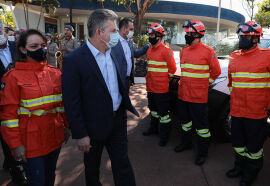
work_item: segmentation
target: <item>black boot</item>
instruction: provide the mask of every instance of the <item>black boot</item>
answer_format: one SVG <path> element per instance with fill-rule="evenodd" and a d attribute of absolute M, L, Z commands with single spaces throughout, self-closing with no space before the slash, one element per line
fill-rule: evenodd
<path fill-rule="evenodd" d="M 16 164 L 18 165 L 13 166 L 9 169 L 10 171 L 11 176 L 14 183 L 15 182 L 17 185 L 22 186 L 26 186 L 27 184 L 27 179 L 26 174 L 23 167 L 21 162 L 17 162 Z"/>
<path fill-rule="evenodd" d="M 240 176 L 242 173 L 242 171 L 244 168 L 246 158 L 245 156 L 241 156 L 240 154 L 235 153 L 235 158 L 234 167 L 226 172 L 226 176 L 230 178 L 234 178 Z"/>
<path fill-rule="evenodd" d="M 145 136 L 149 136 L 153 134 L 157 134 L 158 132 L 159 119 L 152 116 L 151 115 L 151 120 L 149 129 L 147 131 L 143 132 L 144 137 Z"/>
<path fill-rule="evenodd" d="M 257 176 L 260 170 L 262 169 L 263 165 L 263 158 L 258 159 L 254 159 L 246 158 L 245 167 L 243 170 L 242 176 L 240 182 L 240 186 L 251 186 L 252 182 L 253 183 Z"/>
<path fill-rule="evenodd" d="M 198 146 L 197 153 L 195 161 L 196 166 L 197 165 L 201 165 L 205 163 L 208 152 L 208 148 L 210 140 L 210 137 L 205 138 L 200 136 L 198 136 Z"/>
<path fill-rule="evenodd" d="M 175 147 L 174 151 L 177 152 L 181 152 L 187 149 L 190 149 L 192 146 L 192 135 L 191 130 L 186 132 L 187 131 L 183 131 L 182 129 L 181 138 L 181 143 L 179 145 Z"/>
<path fill-rule="evenodd" d="M 171 129 L 171 122 L 163 124 L 161 122 L 160 127 L 160 137 L 159 146 L 164 146 L 168 143 L 170 135 Z"/>

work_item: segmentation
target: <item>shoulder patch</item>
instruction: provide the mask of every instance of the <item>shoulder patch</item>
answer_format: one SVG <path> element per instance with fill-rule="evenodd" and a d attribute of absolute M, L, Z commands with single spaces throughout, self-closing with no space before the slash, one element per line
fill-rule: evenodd
<path fill-rule="evenodd" d="M 217 54 L 215 53 L 212 54 L 212 59 L 216 59 L 217 58 Z"/>
<path fill-rule="evenodd" d="M 5 82 L 1 82 L 0 89 L 2 92 L 4 90 L 6 83 Z"/>
<path fill-rule="evenodd" d="M 173 56 L 173 52 L 169 52 L 169 56 Z"/>

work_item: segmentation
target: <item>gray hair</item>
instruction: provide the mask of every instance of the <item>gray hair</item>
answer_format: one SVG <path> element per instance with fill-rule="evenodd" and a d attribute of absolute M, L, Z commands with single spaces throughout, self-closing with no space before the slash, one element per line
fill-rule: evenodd
<path fill-rule="evenodd" d="M 118 17 L 114 11 L 107 9 L 97 9 L 99 10 L 95 10 L 89 17 L 88 22 L 87 24 L 89 37 L 92 37 L 98 28 L 103 30 L 105 29 L 107 25 L 106 25 L 108 20 L 117 20 Z"/>

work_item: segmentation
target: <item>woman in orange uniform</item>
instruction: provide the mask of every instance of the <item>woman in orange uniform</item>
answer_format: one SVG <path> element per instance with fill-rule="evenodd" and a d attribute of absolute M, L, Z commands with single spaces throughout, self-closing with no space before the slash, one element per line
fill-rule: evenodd
<path fill-rule="evenodd" d="M 61 78 L 61 71 L 54 67 L 46 65 L 46 50 L 44 49 L 46 45 L 46 39 L 38 30 L 29 30 L 21 34 L 17 44 L 17 53 L 19 61 L 15 63 L 15 68 L 6 73 L 2 79 L 0 95 L 1 100 L 0 102 L 1 110 L 0 114 L 1 120 L 1 129 L 3 137 L 9 146 L 16 160 L 23 161 L 28 180 L 31 186 L 54 186 L 56 164 L 60 151 L 63 142 L 68 140 L 69 136 L 69 129 L 65 128 L 68 124 L 65 119 L 62 99 Z"/>

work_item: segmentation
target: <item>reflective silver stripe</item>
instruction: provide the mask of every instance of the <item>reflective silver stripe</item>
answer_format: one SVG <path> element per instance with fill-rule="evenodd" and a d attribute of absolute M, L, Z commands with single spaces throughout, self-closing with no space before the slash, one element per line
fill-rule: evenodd
<path fill-rule="evenodd" d="M 155 111 L 151 111 L 151 115 L 156 118 L 159 118 L 159 116 L 157 112 Z"/>
<path fill-rule="evenodd" d="M 189 122 L 185 124 L 182 124 L 182 129 L 187 132 L 188 131 L 192 129 L 192 121 Z"/>
<path fill-rule="evenodd" d="M 252 83 L 242 82 L 234 82 L 233 80 L 232 85 L 232 87 L 243 88 L 270 88 L 270 82 L 256 82 Z"/>
<path fill-rule="evenodd" d="M 181 68 L 188 68 L 198 70 L 209 70 L 209 65 L 201 65 L 187 64 L 181 64 Z"/>
<path fill-rule="evenodd" d="M 1 122 L 1 126 L 5 126 L 10 128 L 19 127 L 19 120 L 18 119 L 14 119 L 12 120 L 5 120 Z"/>
<path fill-rule="evenodd" d="M 27 100 L 23 100 L 23 98 L 20 102 L 21 105 L 25 107 L 32 107 L 41 105 L 49 103 L 57 102 L 62 101 L 62 94 L 57 94 L 59 95 L 54 95 L 46 96 L 38 98 Z"/>
<path fill-rule="evenodd" d="M 148 64 L 153 65 L 167 65 L 167 63 L 166 62 L 152 61 L 148 61 Z"/>
<path fill-rule="evenodd" d="M 156 68 L 148 67 L 148 71 L 157 72 L 168 72 L 168 68 Z"/>
<path fill-rule="evenodd" d="M 210 73 L 195 73 L 185 72 L 181 72 L 181 76 L 191 77 L 196 78 L 209 78 L 210 77 Z"/>
<path fill-rule="evenodd" d="M 209 129 L 202 129 L 198 130 L 196 129 L 197 134 L 202 137 L 205 138 L 207 138 L 211 136 Z"/>
<path fill-rule="evenodd" d="M 237 72 L 235 73 L 231 73 L 232 77 L 236 77 L 247 78 L 270 78 L 270 73 L 257 73 L 241 72 Z"/>
<path fill-rule="evenodd" d="M 64 111 L 64 107 L 57 107 L 54 109 L 47 111 L 41 109 L 35 110 L 31 112 L 30 111 L 30 110 L 20 107 L 17 112 L 18 115 L 28 115 L 30 117 L 32 114 L 35 115 L 39 116 L 48 114 L 49 113 L 54 113 L 58 112 L 63 113 Z"/>

